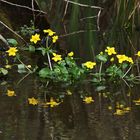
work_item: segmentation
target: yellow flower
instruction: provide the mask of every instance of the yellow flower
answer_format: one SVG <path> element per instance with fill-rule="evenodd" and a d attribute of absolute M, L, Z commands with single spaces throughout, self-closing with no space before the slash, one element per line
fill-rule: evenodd
<path fill-rule="evenodd" d="M 59 61 L 63 60 L 62 59 L 61 55 L 59 55 L 55 53 L 53 53 L 54 58 L 53 56 L 52 59 L 53 60 L 56 62 Z"/>
<path fill-rule="evenodd" d="M 28 98 L 28 100 L 29 104 L 36 105 L 38 104 L 38 100 L 33 97 L 32 98 Z"/>
<path fill-rule="evenodd" d="M 140 102 L 135 102 L 135 105 L 140 105 Z"/>
<path fill-rule="evenodd" d="M 95 101 L 91 98 L 93 97 L 86 97 L 82 100 L 87 104 L 89 104 L 93 102 Z"/>
<path fill-rule="evenodd" d="M 140 57 L 140 51 L 138 51 L 136 55 Z"/>
<path fill-rule="evenodd" d="M 132 64 L 134 63 L 132 58 L 125 55 L 117 55 L 117 56 L 119 63 L 124 63 L 122 62 L 126 61 Z"/>
<path fill-rule="evenodd" d="M 58 39 L 58 36 L 54 36 L 51 38 L 54 40 L 52 40 L 54 44 Z"/>
<path fill-rule="evenodd" d="M 15 91 L 11 90 L 7 90 L 7 96 L 12 97 L 12 96 L 16 96 Z"/>
<path fill-rule="evenodd" d="M 124 105 L 119 103 L 118 101 L 116 104 L 116 108 L 121 109 L 125 106 Z"/>
<path fill-rule="evenodd" d="M 140 99 L 136 100 L 133 100 L 133 102 L 138 103 L 140 103 Z"/>
<path fill-rule="evenodd" d="M 10 47 L 8 51 L 5 52 L 7 52 L 9 56 L 15 56 L 17 51 L 18 51 L 16 47 Z"/>
<path fill-rule="evenodd" d="M 47 29 L 43 30 L 44 33 L 48 33 L 49 36 L 52 36 L 56 33 L 54 32 L 50 29 L 45 30 Z"/>
<path fill-rule="evenodd" d="M 140 105 L 140 99 L 136 100 L 134 100 L 132 101 L 136 104 L 134 105 Z"/>
<path fill-rule="evenodd" d="M 37 34 L 33 35 L 32 36 L 30 40 L 30 42 L 32 42 L 36 44 L 37 42 L 41 40 L 40 38 L 40 34 L 35 33 Z"/>
<path fill-rule="evenodd" d="M 110 60 L 112 63 L 114 60 L 113 56 Z"/>
<path fill-rule="evenodd" d="M 72 57 L 74 54 L 74 52 L 71 52 L 67 54 L 69 55 L 67 56 Z"/>
<path fill-rule="evenodd" d="M 124 115 L 125 113 L 123 110 L 119 109 L 118 108 L 114 114 L 115 115 Z"/>
<path fill-rule="evenodd" d="M 108 106 L 108 109 L 111 110 L 112 110 L 112 106 Z"/>
<path fill-rule="evenodd" d="M 128 57 L 126 61 L 127 61 L 132 64 L 134 63 L 133 59 L 130 57 Z"/>
<path fill-rule="evenodd" d="M 65 91 L 67 92 L 67 95 L 72 95 L 72 92 L 69 90 Z"/>
<path fill-rule="evenodd" d="M 59 105 L 61 103 L 58 103 L 55 101 L 54 100 L 52 97 L 50 100 L 50 102 L 45 103 L 48 105 L 50 105 L 50 107 L 54 107 Z"/>
<path fill-rule="evenodd" d="M 6 69 L 11 69 L 12 66 L 8 64 L 6 65 L 5 66 Z"/>
<path fill-rule="evenodd" d="M 111 55 L 116 54 L 115 48 L 113 47 L 106 47 L 108 48 L 104 51 L 108 53 L 108 55 Z"/>
<path fill-rule="evenodd" d="M 83 64 L 85 66 L 90 69 L 93 69 L 96 64 L 95 62 L 87 61 L 87 62 Z"/>
<path fill-rule="evenodd" d="M 126 113 L 128 113 L 131 109 L 131 107 L 126 107 L 122 109 L 124 110 L 123 111 Z"/>
<path fill-rule="evenodd" d="M 103 55 L 103 52 L 101 50 L 100 55 Z"/>

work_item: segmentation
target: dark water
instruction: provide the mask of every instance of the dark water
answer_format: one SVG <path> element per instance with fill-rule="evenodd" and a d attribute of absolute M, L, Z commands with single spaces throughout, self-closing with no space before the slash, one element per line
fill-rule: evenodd
<path fill-rule="evenodd" d="M 44 107 L 40 105 L 35 106 L 29 105 L 28 100 L 29 97 L 35 97 L 41 100 L 44 100 L 44 96 L 45 94 L 47 99 L 51 96 L 58 98 L 65 94 L 68 87 L 63 88 L 59 86 L 48 85 L 45 89 L 35 76 L 30 76 L 25 79 L 18 85 L 16 85 L 18 81 L 21 77 L 15 75 L 10 77 L 10 82 L 0 87 L 0 140 L 139 140 L 140 132 L 140 106 L 135 106 L 132 100 L 140 97 L 139 94 L 139 87 L 135 87 L 131 91 L 126 89 L 124 90 L 118 89 L 122 95 L 125 93 L 131 92 L 131 96 L 127 97 L 126 102 L 130 107 L 132 107 L 130 112 L 120 116 L 113 114 L 114 108 L 112 111 L 108 110 L 108 106 L 112 103 L 108 99 L 101 96 L 97 96 L 100 95 L 89 88 L 90 92 L 96 102 L 90 104 L 86 104 L 82 101 L 81 94 L 87 91 L 83 86 L 82 88 L 76 87 L 71 88 L 73 95 L 67 95 L 62 99 L 64 100 L 59 106 L 51 108 L 49 107 Z M 6 95 L 7 89 L 14 90 L 17 96 L 9 97 Z M 55 97 L 56 94 L 60 96 Z"/>
<path fill-rule="evenodd" d="M 26 78 L 17 85 L 19 81 L 24 75 L 11 74 L 6 81 L 8 80 L 8 82 L 0 81 L 1 85 L 0 86 L 0 140 L 140 140 L 140 106 L 136 106 L 133 102 L 134 99 L 140 99 L 139 90 L 139 86 L 137 86 L 132 89 L 128 89 L 128 87 L 116 87 L 114 88 L 111 84 L 108 92 L 112 95 L 110 99 L 104 97 L 98 93 L 94 91 L 93 87 L 85 86 L 81 86 L 67 87 L 49 83 L 47 87 L 45 84 L 40 83 L 39 79 L 33 75 Z M 57 106 L 52 108 L 48 107 L 44 107 L 40 105 L 33 106 L 28 103 L 28 98 L 33 97 L 45 102 L 45 98 L 48 99 L 52 97 L 63 100 L 61 104 Z M 21 14 L 20 12 L 16 12 L 17 10 L 12 9 L 13 13 L 12 12 L 6 17 L 9 22 L 16 25 L 25 23 L 30 23 L 30 18 L 32 15 L 30 12 L 24 13 L 19 17 L 25 17 L 25 15 L 28 15 L 28 19 L 20 18 L 13 18 L 12 15 Z M 127 113 L 123 115 L 114 115 L 116 103 L 118 100 L 127 106 L 131 107 L 131 110 Z M 82 100 L 82 95 L 90 95 L 94 98 L 95 102 L 90 104 L 85 104 Z M 16 92 L 16 96 L 12 97 L 8 97 L 6 94 L 8 89 Z M 72 95 L 65 95 L 70 88 Z M 111 110 L 107 109 L 111 104 L 114 108 Z M 7 6 L 7 7 L 10 12 L 12 7 Z M 126 95 L 131 92 L 131 97 Z M 3 33 L 6 30 L 2 28 Z M 2 10 L 6 8 L 2 8 Z"/>

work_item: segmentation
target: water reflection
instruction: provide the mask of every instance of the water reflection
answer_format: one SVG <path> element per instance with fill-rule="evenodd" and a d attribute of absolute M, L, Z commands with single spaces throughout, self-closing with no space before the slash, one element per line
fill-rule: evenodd
<path fill-rule="evenodd" d="M 140 97 L 138 93 L 139 89 L 137 86 L 130 91 L 132 95 L 130 96 L 126 96 L 127 100 L 126 105 L 132 107 L 131 111 L 123 115 L 114 115 L 115 109 L 115 105 L 114 105 L 119 98 L 111 102 L 109 99 L 93 91 L 93 88 L 89 89 L 94 98 L 95 102 L 90 104 L 85 104 L 82 99 L 81 96 L 86 89 L 78 87 L 71 88 L 72 95 L 62 96 L 63 102 L 59 105 L 53 108 L 47 107 L 43 107 L 42 105 L 34 106 L 28 104 L 28 97 L 35 97 L 39 99 L 44 101 L 44 92 L 47 98 L 51 96 L 58 98 L 54 93 L 58 93 L 63 95 L 67 93 L 66 91 L 68 87 L 62 87 L 54 85 L 54 86 L 50 85 L 45 88 L 40 83 L 34 76 L 30 76 L 25 79 L 17 86 L 16 84 L 20 78 L 15 76 L 11 78 L 11 82 L 5 85 L 0 87 L 1 94 L 0 103 L 1 103 L 0 110 L 0 139 L 3 140 L 66 140 L 92 140 L 90 139 L 99 140 L 134 140 L 138 140 L 140 135 L 140 117 L 139 113 L 140 109 L 140 106 L 136 106 L 132 99 L 137 99 Z M 6 94 L 8 88 L 15 90 L 17 96 L 9 97 Z M 108 110 L 108 106 L 111 104 L 114 109 L 112 110 Z M 128 94 L 128 89 L 125 89 L 124 92 Z M 119 88 L 121 94 L 124 95 Z"/>

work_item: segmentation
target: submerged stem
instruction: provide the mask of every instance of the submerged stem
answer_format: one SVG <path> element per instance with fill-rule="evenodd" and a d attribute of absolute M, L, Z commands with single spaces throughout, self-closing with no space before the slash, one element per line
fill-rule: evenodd
<path fill-rule="evenodd" d="M 101 82 L 101 77 L 102 65 L 104 63 L 101 62 L 99 70 L 99 74 L 100 78 L 99 76 Z"/>

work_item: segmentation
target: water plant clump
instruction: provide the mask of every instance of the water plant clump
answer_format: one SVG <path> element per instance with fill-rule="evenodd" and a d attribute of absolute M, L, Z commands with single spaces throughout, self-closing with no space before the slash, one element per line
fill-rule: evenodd
<path fill-rule="evenodd" d="M 32 32 L 32 34 L 28 39 L 29 42 L 23 47 L 18 47 L 18 43 L 15 39 L 11 39 L 7 40 L 9 44 L 9 49 L 4 53 L 8 56 L 6 57 L 5 58 L 6 62 L 8 61 L 8 57 L 12 58 L 14 60 L 12 65 L 17 67 L 17 71 L 20 73 L 28 73 L 25 77 L 29 75 L 30 74 L 35 73 L 41 78 L 53 81 L 54 82 L 60 82 L 64 83 L 73 84 L 77 81 L 84 81 L 93 83 L 98 91 L 106 89 L 107 86 L 111 83 L 115 83 L 117 84 L 123 81 L 126 85 L 130 86 L 133 83 L 137 83 L 140 81 L 139 76 L 135 76 L 135 74 L 131 71 L 136 67 L 138 67 L 136 62 L 139 62 L 140 52 L 139 50 L 136 55 L 135 53 L 133 57 L 133 58 L 124 54 L 119 54 L 115 48 L 111 46 L 107 46 L 105 50 L 96 55 L 95 60 L 90 60 L 81 64 L 77 64 L 77 62 L 74 56 L 74 52 L 71 51 L 71 52 L 63 54 L 59 52 L 60 51 L 56 49 L 57 44 L 56 44 L 59 39 L 59 37 L 56 33 L 56 32 L 50 29 L 44 29 L 42 35 L 38 32 Z M 25 62 L 23 62 L 23 58 L 22 51 L 25 51 L 29 53 L 35 53 L 42 56 L 44 59 L 39 62 L 43 64 L 41 67 L 36 64 L 33 67 L 29 64 L 25 64 Z M 3 74 L 4 75 L 8 73 L 7 69 L 2 68 Z"/>

